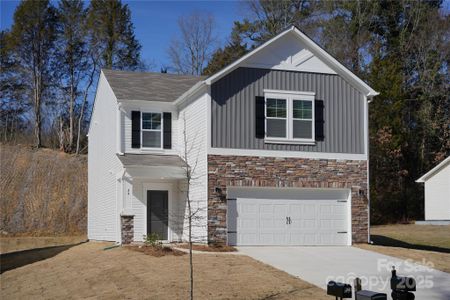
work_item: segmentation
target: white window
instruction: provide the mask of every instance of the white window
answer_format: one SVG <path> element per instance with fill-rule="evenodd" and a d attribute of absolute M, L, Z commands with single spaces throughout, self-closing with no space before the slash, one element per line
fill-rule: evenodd
<path fill-rule="evenodd" d="M 141 132 L 142 148 L 153 148 L 162 149 L 162 113 L 146 112 L 142 112 Z"/>
<path fill-rule="evenodd" d="M 265 129 L 266 135 L 264 140 L 268 143 L 290 143 L 309 144 L 314 143 L 314 93 L 310 92 L 300 92 L 284 91 L 264 90 L 265 94 Z"/>
<path fill-rule="evenodd" d="M 266 98 L 266 137 L 283 138 L 287 138 L 287 110 L 286 99 Z"/>

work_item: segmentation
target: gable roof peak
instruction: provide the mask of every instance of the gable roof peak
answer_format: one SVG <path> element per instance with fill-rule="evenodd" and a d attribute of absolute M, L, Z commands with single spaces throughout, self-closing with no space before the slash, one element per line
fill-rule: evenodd
<path fill-rule="evenodd" d="M 252 57 L 268 46 L 274 43 L 282 37 L 289 33 L 295 33 L 295 35 L 305 47 L 308 50 L 321 61 L 359 90 L 366 96 L 369 98 L 380 94 L 374 90 L 366 83 L 343 65 L 325 50 L 304 33 L 295 25 L 291 25 L 264 43 L 254 49 L 242 57 L 221 70 L 206 79 L 204 83 L 211 84 L 237 68 L 243 64 Z"/>

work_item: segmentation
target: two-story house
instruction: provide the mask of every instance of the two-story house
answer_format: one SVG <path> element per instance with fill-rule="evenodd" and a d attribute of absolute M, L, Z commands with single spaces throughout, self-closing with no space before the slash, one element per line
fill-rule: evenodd
<path fill-rule="evenodd" d="M 187 236 L 186 161 L 192 174 L 189 194 L 195 213 L 193 233 L 195 241 L 236 245 L 349 245 L 353 242 L 367 242 L 369 230 L 368 147 L 368 104 L 377 93 L 299 30 L 291 27 L 210 77 L 201 77 L 154 73 L 144 73 L 101 70 L 89 132 L 89 168 L 88 239 L 127 242 L 144 240 L 142 236 L 154 233 L 167 242 L 184 240 Z"/>

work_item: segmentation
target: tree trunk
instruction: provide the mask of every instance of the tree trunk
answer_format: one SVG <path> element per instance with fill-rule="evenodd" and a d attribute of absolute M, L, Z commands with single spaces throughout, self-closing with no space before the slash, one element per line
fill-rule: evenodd
<path fill-rule="evenodd" d="M 184 116 L 184 129 L 183 133 L 184 143 L 184 166 L 185 170 L 187 187 L 186 188 L 186 198 L 188 206 L 188 232 L 189 254 L 190 278 L 190 299 L 193 300 L 194 296 L 194 276 L 193 263 L 192 242 L 192 217 L 193 219 L 192 207 L 190 197 L 190 186 L 192 178 L 193 170 L 189 165 L 188 152 L 189 152 L 188 147 L 188 143 L 186 131 L 186 120 Z"/>
<path fill-rule="evenodd" d="M 74 133 L 74 104 L 75 100 L 74 87 L 73 76 L 72 76 L 70 89 L 71 89 L 70 95 L 69 112 L 69 131 L 68 146 L 68 150 L 72 152 L 73 147 Z"/>
<path fill-rule="evenodd" d="M 194 290 L 194 280 L 193 275 L 194 277 L 193 270 L 193 262 L 192 243 L 192 210 L 190 200 L 188 200 L 189 223 L 189 253 L 190 273 L 190 299 L 193 300 L 194 296 L 193 294 Z"/>
<path fill-rule="evenodd" d="M 40 96 L 38 91 L 38 87 L 35 87 L 35 97 L 34 101 L 35 103 L 34 108 L 35 126 L 34 130 L 35 140 L 35 146 L 36 148 L 40 148 L 42 146 L 41 135 L 41 101 Z"/>
<path fill-rule="evenodd" d="M 60 151 L 64 151 L 64 137 L 63 120 L 61 116 L 59 118 L 58 140 L 59 138 L 59 149 Z"/>
<path fill-rule="evenodd" d="M 93 64 L 91 73 L 89 79 L 89 81 L 84 91 L 83 100 L 82 106 L 81 107 L 80 114 L 78 120 L 78 124 L 76 148 L 76 155 L 78 155 L 80 151 L 80 143 L 81 129 L 81 125 L 83 121 L 84 115 L 85 106 L 87 102 L 88 93 L 92 84 L 93 84 L 93 80 L 96 72 L 96 64 L 94 58 L 93 60 Z"/>

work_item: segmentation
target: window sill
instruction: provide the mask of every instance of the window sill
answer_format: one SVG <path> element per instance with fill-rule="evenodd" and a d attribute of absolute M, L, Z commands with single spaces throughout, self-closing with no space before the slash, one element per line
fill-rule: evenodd
<path fill-rule="evenodd" d="M 133 149 L 131 152 L 135 153 L 148 154 L 164 154 L 166 149 L 158 148 L 135 148 L 137 149 Z"/>
<path fill-rule="evenodd" d="M 316 145 L 316 143 L 314 140 L 308 141 L 293 140 L 287 139 L 273 139 L 267 138 L 263 141 L 267 144 L 283 144 L 302 145 Z"/>

